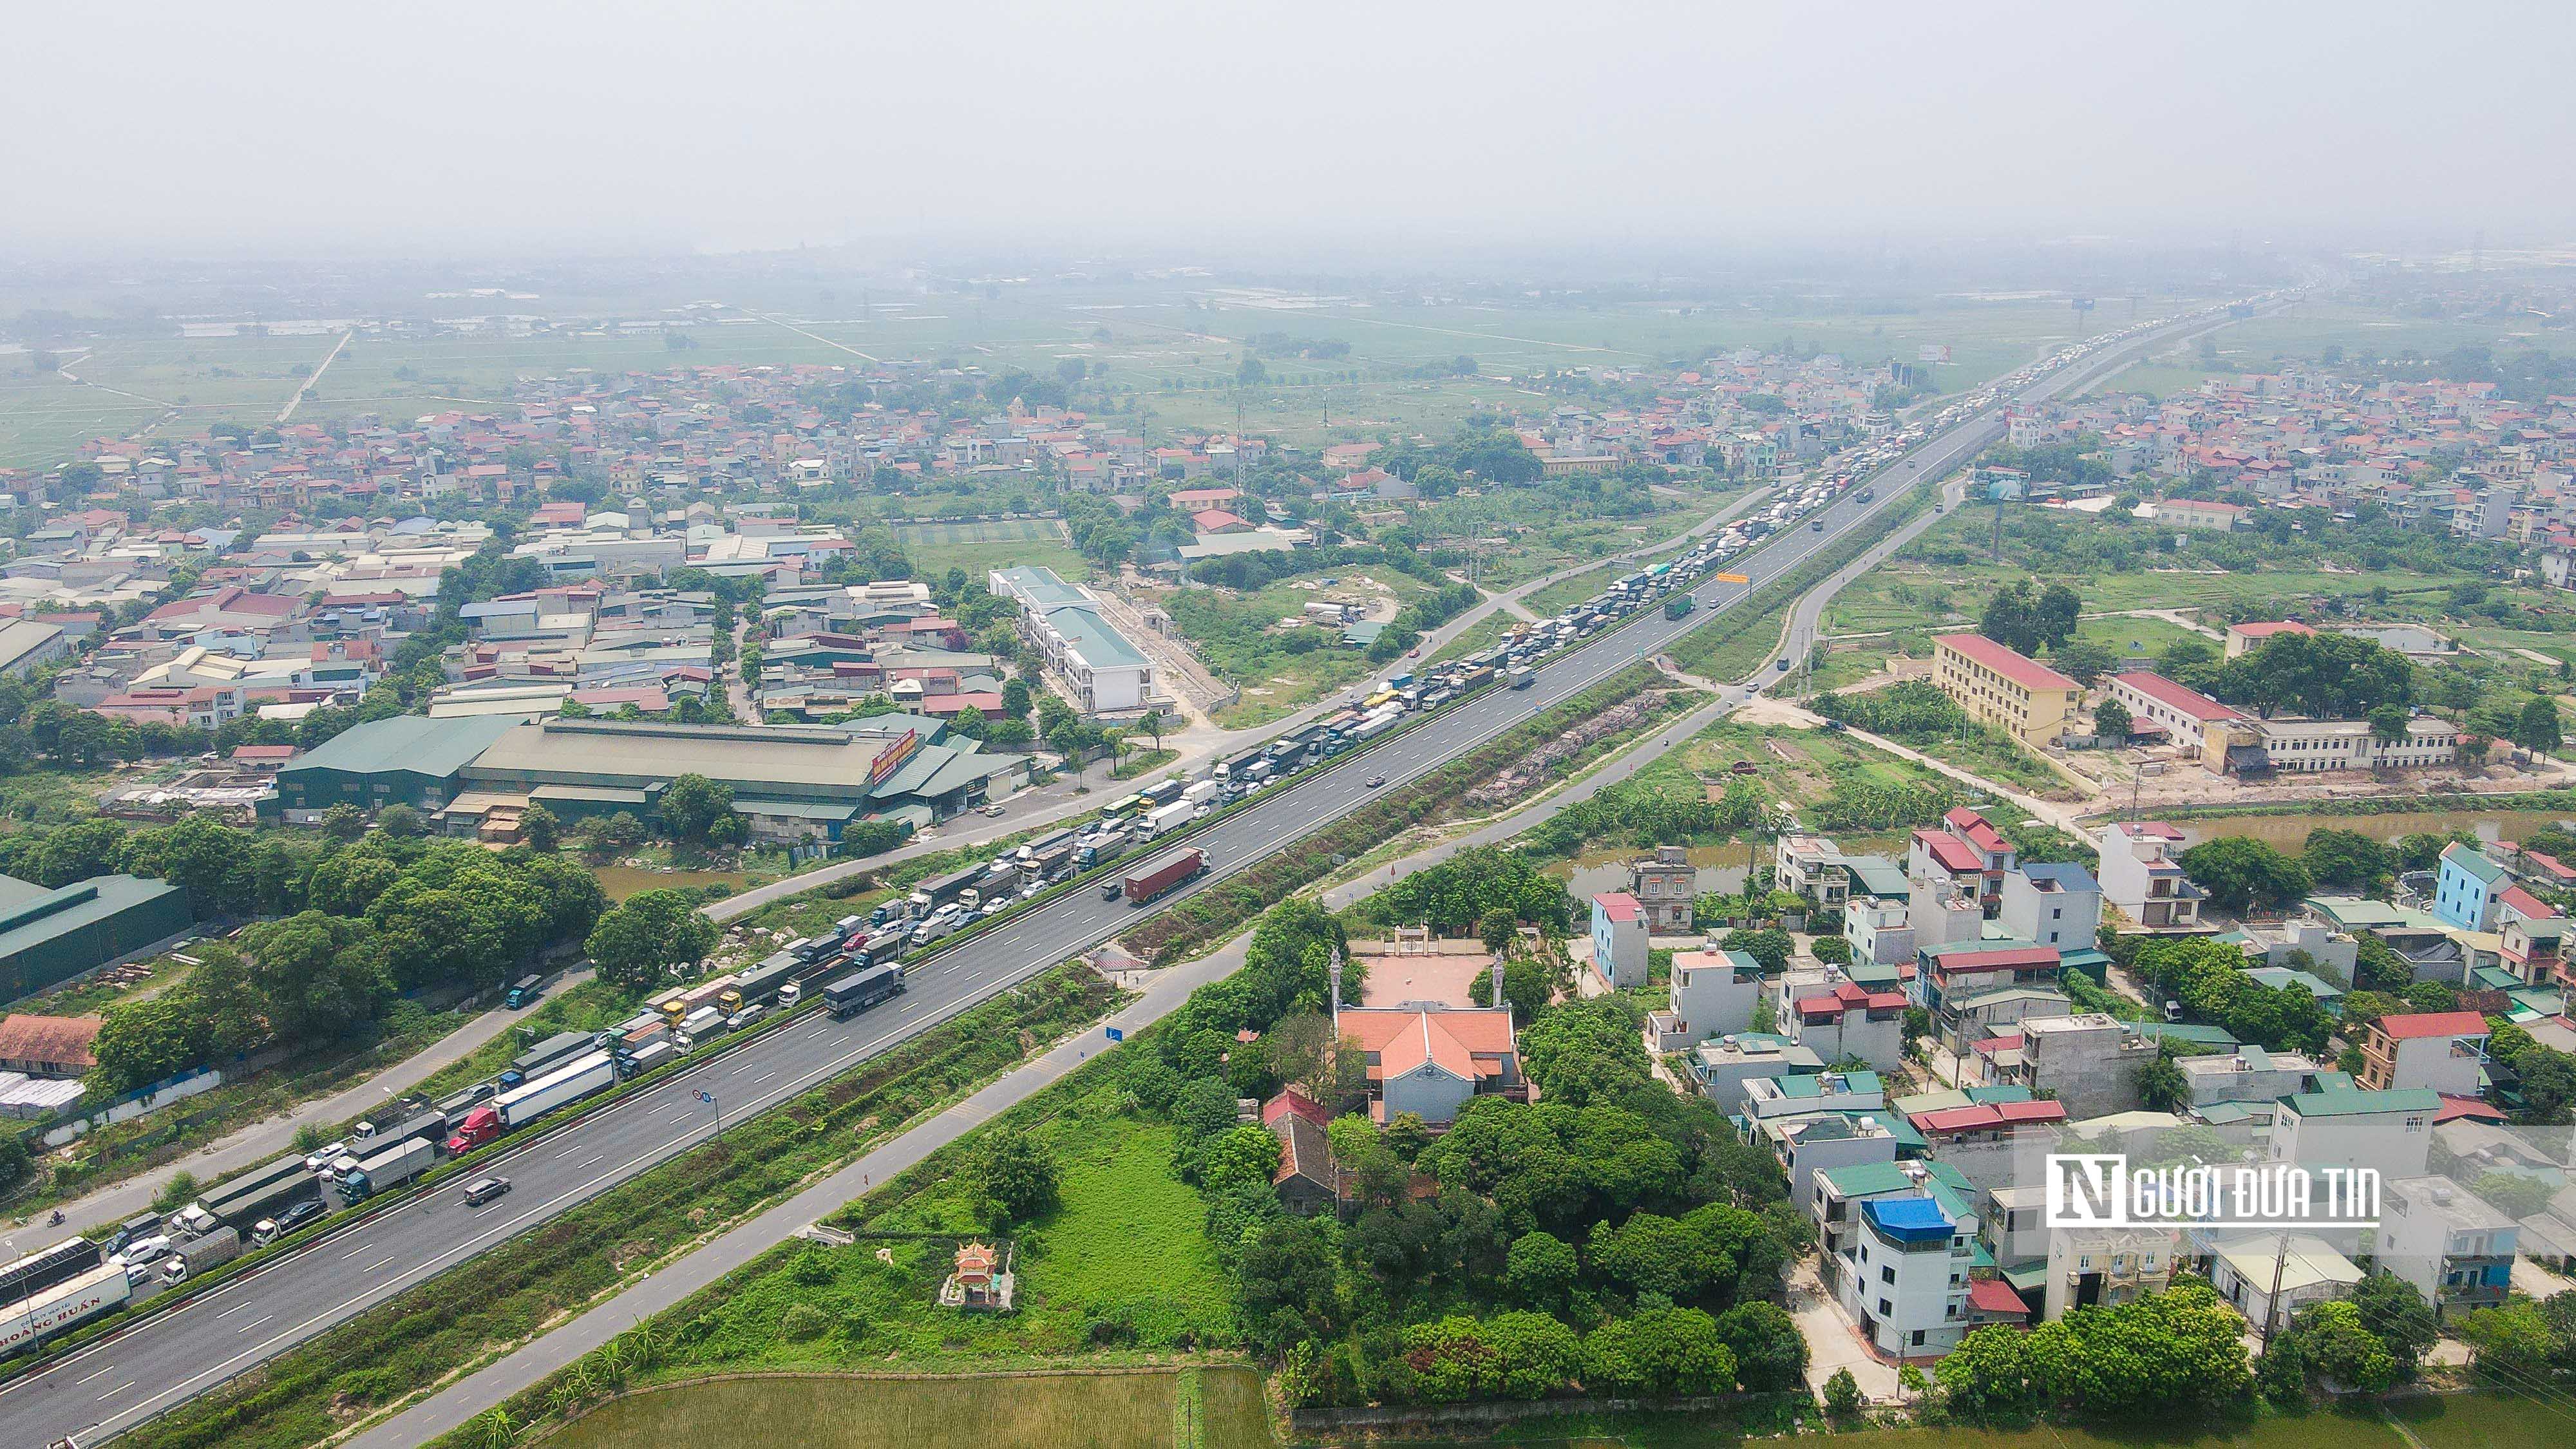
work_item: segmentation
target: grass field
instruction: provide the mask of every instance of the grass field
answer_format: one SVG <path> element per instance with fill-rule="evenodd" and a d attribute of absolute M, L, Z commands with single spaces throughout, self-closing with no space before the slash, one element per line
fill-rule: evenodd
<path fill-rule="evenodd" d="M 939 578 L 952 568 L 963 568 L 971 579 L 981 583 L 990 569 L 1026 566 L 1051 568 L 1069 581 L 1090 578 L 1094 567 L 1066 541 L 1061 525 L 1053 519 L 999 519 L 995 520 L 900 524 L 895 530 L 897 538 L 914 563 L 919 577 Z"/>
<path fill-rule="evenodd" d="M 1174 1444 L 1174 1372 L 922 1380 L 802 1377 L 728 1381 L 669 1387 L 616 1400 L 571 1423 L 547 1441 L 564 1449 L 909 1449 L 992 1449 L 996 1446 L 1045 1445 L 1053 1449 L 1167 1449 Z M 1225 1434 L 1203 1436 L 1208 1449 L 1257 1449 L 1268 1442 L 1267 1420 L 1256 1420 L 1260 1438 L 1246 1438 L 1239 1414 L 1228 1414 Z"/>
<path fill-rule="evenodd" d="M 1371 606 L 1369 617 L 1385 621 L 1404 605 L 1432 590 L 1424 581 L 1385 567 L 1345 567 L 1281 580 L 1249 592 L 1194 587 L 1168 596 L 1163 603 L 1180 633 L 1213 674 L 1243 691 L 1240 701 L 1215 713 L 1218 725 L 1237 729 L 1280 717 L 1368 677 L 1373 668 L 1364 651 L 1341 643 L 1339 629 L 1303 623 L 1283 628 L 1283 621 L 1299 618 L 1308 603 L 1333 602 Z"/>

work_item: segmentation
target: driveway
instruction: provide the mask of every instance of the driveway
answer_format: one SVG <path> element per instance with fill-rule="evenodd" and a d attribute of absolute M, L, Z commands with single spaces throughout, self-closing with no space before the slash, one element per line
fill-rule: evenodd
<path fill-rule="evenodd" d="M 1827 1295 L 1817 1274 L 1817 1260 L 1813 1256 L 1801 1257 L 1788 1278 L 1788 1308 L 1809 1348 L 1807 1383 L 1820 1397 L 1825 1383 L 1839 1370 L 1849 1369 L 1862 1393 L 1871 1400 L 1893 1401 L 1901 1394 L 1896 1368 L 1874 1356 L 1864 1345 L 1855 1325 Z"/>

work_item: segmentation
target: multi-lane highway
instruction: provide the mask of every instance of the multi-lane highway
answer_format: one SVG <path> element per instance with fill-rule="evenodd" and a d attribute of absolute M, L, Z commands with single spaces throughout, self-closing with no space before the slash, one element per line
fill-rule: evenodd
<path fill-rule="evenodd" d="M 83 1448 L 181 1402 L 705 1139 L 718 1123 L 699 1093 L 714 1095 L 726 1120 L 739 1120 L 844 1072 L 866 1057 L 1110 936 L 1139 918 L 1132 908 L 1085 888 L 1063 894 L 913 967 L 910 993 L 845 1023 L 815 1013 L 573 1122 L 490 1165 L 513 1180 L 515 1191 L 481 1207 L 465 1207 L 453 1186 L 345 1226 L 295 1252 L 0 1387 L 0 1442 L 39 1445 L 77 1434 Z M 1702 612 L 1675 621 L 1652 609 L 1548 662 L 1527 691 L 1494 690 L 1446 709 L 1384 743 L 1239 808 L 1190 838 L 1209 853 L 1209 873 L 1161 904 L 1183 899 L 1381 794 L 1365 781 L 1383 774 L 1391 791 L 1705 625 Z M 1843 539 L 1974 454 L 2002 430 L 1994 408 L 1924 442 L 1873 478 L 1875 501 L 1860 503 L 1856 487 L 1817 513 L 1823 531 L 1796 525 L 1730 566 L 1746 584 L 1702 583 L 1695 591 L 1703 610 L 1721 610 Z M 2038 378 L 2011 399 L 2035 402 L 2088 384 L 2137 351 L 2225 323 L 2222 316 L 2157 330 Z"/>

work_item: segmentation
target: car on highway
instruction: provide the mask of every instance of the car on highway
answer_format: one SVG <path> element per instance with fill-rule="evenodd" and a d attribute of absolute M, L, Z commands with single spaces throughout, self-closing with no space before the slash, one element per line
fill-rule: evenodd
<path fill-rule="evenodd" d="M 1386 777 L 1381 774 L 1372 776 L 1366 782 L 1367 787 L 1372 789 L 1382 787 L 1386 782 Z"/>
<path fill-rule="evenodd" d="M 348 1152 L 346 1141 L 334 1141 L 305 1156 L 305 1165 L 308 1171 L 320 1173 Z"/>
<path fill-rule="evenodd" d="M 1778 659 L 1775 664 L 1775 669 L 1781 672 L 1787 672 L 1791 667 L 1791 659 L 1785 656 Z"/>
<path fill-rule="evenodd" d="M 511 1191 L 511 1180 L 502 1176 L 493 1176 L 477 1180 L 466 1187 L 462 1196 L 463 1203 L 468 1206 L 479 1206 Z"/>

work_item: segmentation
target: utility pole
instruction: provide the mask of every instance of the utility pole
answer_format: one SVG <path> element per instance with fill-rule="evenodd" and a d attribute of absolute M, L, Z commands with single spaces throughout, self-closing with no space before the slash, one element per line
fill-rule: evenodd
<path fill-rule="evenodd" d="M 2267 1296 L 2266 1313 L 2262 1335 L 2266 1351 L 2270 1349 L 2279 1307 L 2278 1301 L 2284 1276 L 2288 1233 L 2284 1232 L 2277 1237 L 2275 1263 L 2270 1292 Z"/>

